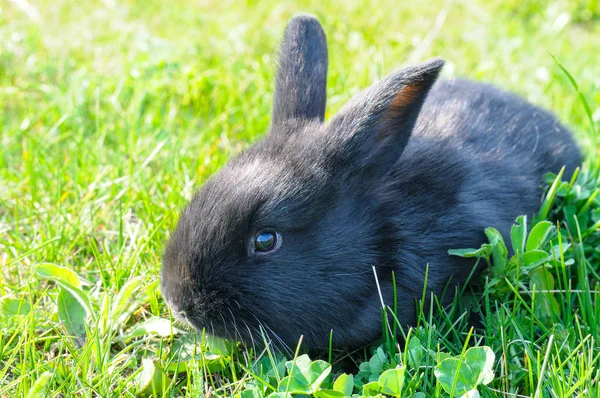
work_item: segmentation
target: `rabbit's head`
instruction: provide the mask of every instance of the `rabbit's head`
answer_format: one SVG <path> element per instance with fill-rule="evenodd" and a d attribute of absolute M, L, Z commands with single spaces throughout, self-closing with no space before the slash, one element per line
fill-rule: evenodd
<path fill-rule="evenodd" d="M 374 193 L 379 190 L 379 183 L 402 153 L 428 91 L 436 79 L 444 61 L 437 59 L 393 73 L 356 96 L 325 124 L 327 52 L 325 35 L 318 21 L 309 15 L 293 18 L 285 31 L 276 81 L 271 129 L 263 140 L 232 160 L 207 182 L 184 210 L 165 252 L 162 273 L 162 293 L 175 314 L 211 334 L 252 342 L 262 341 L 261 334 L 292 348 L 303 334 L 305 347 L 327 347 L 331 329 L 335 346 L 356 345 L 373 340 L 381 330 L 378 292 L 373 267 L 381 279 L 389 281 L 396 264 L 397 244 L 392 221 Z"/>

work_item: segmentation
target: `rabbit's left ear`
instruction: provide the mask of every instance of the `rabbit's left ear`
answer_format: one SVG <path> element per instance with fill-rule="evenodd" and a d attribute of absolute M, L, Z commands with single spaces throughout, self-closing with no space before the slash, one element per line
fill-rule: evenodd
<path fill-rule="evenodd" d="M 444 64 L 442 59 L 433 59 L 421 64 L 403 69 L 391 74 L 352 98 L 331 121 L 328 130 L 339 154 L 348 159 L 354 168 L 367 168 L 377 176 L 384 175 L 399 158 L 408 142 L 420 111 L 429 91 L 435 82 Z"/>
<path fill-rule="evenodd" d="M 326 36 L 319 22 L 314 16 L 302 15 L 292 19 L 286 28 L 280 51 L 279 67 L 277 72 L 272 119 L 273 126 L 283 125 L 288 121 L 323 121 L 326 107 L 326 87 L 328 59 Z"/>

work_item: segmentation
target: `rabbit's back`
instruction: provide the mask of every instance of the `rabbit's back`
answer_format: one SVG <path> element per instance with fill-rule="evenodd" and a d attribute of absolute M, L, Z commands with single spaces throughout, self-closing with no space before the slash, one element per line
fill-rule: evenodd
<path fill-rule="evenodd" d="M 491 85 L 461 79 L 440 81 L 434 85 L 426 100 L 413 133 L 413 138 L 421 137 L 429 141 L 439 141 L 439 145 L 453 146 L 475 159 L 487 163 L 499 162 L 522 166 L 540 176 L 549 171 L 558 172 L 563 164 L 570 173 L 581 163 L 581 154 L 570 133 L 551 113 L 529 103 L 519 96 L 501 90 Z"/>
<path fill-rule="evenodd" d="M 470 265 L 462 259 L 446 255 L 449 248 L 478 247 L 487 240 L 483 232 L 485 228 L 492 226 L 508 237 L 511 226 L 519 215 L 533 215 L 540 207 L 542 195 L 542 177 L 545 172 L 558 172 L 565 164 L 568 177 L 581 162 L 581 155 L 568 130 L 560 124 L 554 116 L 516 96 L 488 85 L 462 80 L 436 82 L 431 90 L 419 115 L 409 143 L 378 191 L 378 199 L 391 213 L 396 227 L 399 250 L 396 257 L 401 266 L 397 269 L 398 279 L 406 282 L 406 289 L 419 284 L 425 276 L 427 263 L 436 271 L 430 275 L 431 286 L 441 287 L 453 273 L 455 283 L 464 281 L 470 270 Z"/>

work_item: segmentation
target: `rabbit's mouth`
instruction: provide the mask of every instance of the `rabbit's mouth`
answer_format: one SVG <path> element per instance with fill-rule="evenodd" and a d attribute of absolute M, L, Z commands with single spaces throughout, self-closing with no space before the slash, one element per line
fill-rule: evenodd
<path fill-rule="evenodd" d="M 178 314 L 174 314 L 173 323 L 174 326 L 178 329 L 182 330 L 186 332 L 194 332 L 197 330 L 190 321 L 186 318 Z"/>
<path fill-rule="evenodd" d="M 188 312 L 189 311 L 177 309 L 179 308 L 173 304 L 170 300 L 166 299 L 167 305 L 171 311 L 172 317 L 172 321 L 175 326 L 184 330 L 189 331 L 196 329 L 194 325 L 190 320 L 190 316 Z"/>
<path fill-rule="evenodd" d="M 275 332 L 262 322 L 257 321 L 252 322 L 248 319 L 243 319 L 240 317 L 234 317 L 232 313 L 227 317 L 223 314 L 212 314 L 212 316 L 201 315 L 192 311 L 184 312 L 180 311 L 176 313 L 174 311 L 175 324 L 185 331 L 205 334 L 238 342 L 243 342 L 244 346 L 251 347 L 256 350 L 264 348 L 265 344 L 281 350 L 289 351 L 291 349 Z"/>
<path fill-rule="evenodd" d="M 209 335 L 234 341 L 252 342 L 254 340 L 261 340 L 261 337 L 251 331 L 251 327 L 244 322 L 239 322 L 234 319 L 225 318 L 220 321 L 212 320 L 205 318 L 200 319 L 200 317 L 188 317 L 184 321 L 188 326 L 188 331 L 194 331 L 198 333 L 205 333 Z"/>

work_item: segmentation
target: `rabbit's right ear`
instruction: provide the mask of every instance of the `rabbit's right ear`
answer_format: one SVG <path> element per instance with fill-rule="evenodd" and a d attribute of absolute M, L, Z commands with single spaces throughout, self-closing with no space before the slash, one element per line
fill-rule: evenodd
<path fill-rule="evenodd" d="M 444 64 L 442 59 L 433 59 L 423 63 L 394 72 L 355 96 L 342 108 L 330 122 L 328 128 L 331 141 L 337 144 L 332 146 L 341 158 L 346 158 L 355 173 L 359 170 L 368 171 L 376 180 L 386 174 L 399 158 L 407 145 L 420 112 L 429 91 L 435 82 Z"/>
<path fill-rule="evenodd" d="M 290 120 L 323 121 L 326 107 L 326 86 L 328 59 L 326 36 L 319 22 L 314 16 L 302 15 L 293 18 L 286 28 L 280 51 L 279 64 L 276 80 L 272 120 L 273 126 L 283 125 Z"/>

